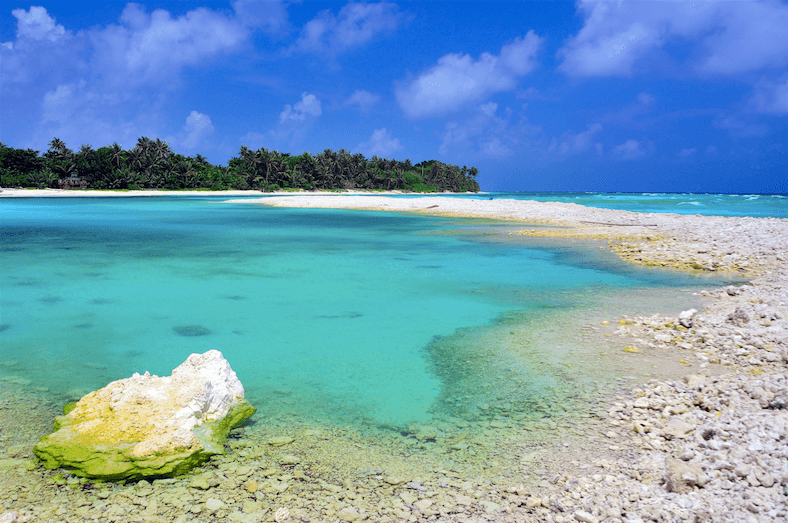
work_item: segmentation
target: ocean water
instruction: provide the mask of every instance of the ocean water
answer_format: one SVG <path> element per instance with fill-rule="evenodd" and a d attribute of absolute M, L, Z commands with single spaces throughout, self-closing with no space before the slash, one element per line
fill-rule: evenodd
<path fill-rule="evenodd" d="M 507 199 L 545 201 L 555 201 L 578 204 L 593 207 L 641 212 L 673 213 L 678 214 L 696 214 L 714 216 L 740 216 L 788 218 L 788 194 L 719 194 L 697 193 L 614 193 L 566 192 L 486 192 L 477 194 L 450 195 L 451 197 L 485 199 Z"/>
<path fill-rule="evenodd" d="M 0 376 L 48 395 L 62 405 L 135 371 L 166 375 L 191 353 L 220 349 L 244 384 L 248 398 L 263 420 L 300 419 L 324 424 L 399 431 L 413 424 L 426 424 L 449 417 L 473 424 L 494 411 L 496 416 L 522 416 L 538 406 L 578 394 L 559 361 L 566 353 L 501 350 L 500 333 L 518 334 L 518 350 L 533 344 L 527 331 L 550 323 L 551 316 L 587 309 L 616 294 L 704 286 L 719 282 L 671 272 L 643 269 L 618 263 L 594 247 L 498 241 L 500 224 L 476 220 L 456 220 L 400 214 L 333 210 L 300 210 L 220 203 L 223 198 L 192 197 L 0 199 Z"/>

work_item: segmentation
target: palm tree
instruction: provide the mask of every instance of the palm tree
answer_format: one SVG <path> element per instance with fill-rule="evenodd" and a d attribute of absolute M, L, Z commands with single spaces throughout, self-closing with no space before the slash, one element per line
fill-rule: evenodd
<path fill-rule="evenodd" d="M 143 151 L 139 147 L 135 147 L 135 148 L 129 151 L 129 163 L 131 168 L 138 170 L 142 170 L 142 164 L 144 156 Z"/>
<path fill-rule="evenodd" d="M 28 178 L 28 183 L 32 183 L 36 188 L 41 189 L 52 187 L 57 179 L 57 175 L 52 172 L 48 167 L 41 170 L 31 173 Z"/>
<path fill-rule="evenodd" d="M 171 154 L 173 154 L 168 144 L 160 139 L 157 138 L 153 144 L 152 142 L 152 147 L 156 152 L 160 158 L 165 158 Z"/>
<path fill-rule="evenodd" d="M 189 159 L 182 161 L 178 162 L 176 169 L 177 173 L 181 179 L 182 185 L 186 188 L 194 188 L 193 184 L 194 180 L 194 175 L 193 162 Z"/>
<path fill-rule="evenodd" d="M 153 146 L 154 146 L 154 142 L 149 138 L 144 136 L 139 138 L 136 147 L 140 149 L 144 153 L 148 153 Z"/>
<path fill-rule="evenodd" d="M 120 162 L 123 152 L 121 146 L 116 142 L 114 142 L 111 147 L 110 152 L 110 156 L 111 160 L 115 162 L 117 168 L 120 168 Z"/>
<path fill-rule="evenodd" d="M 61 140 L 55 137 L 49 142 L 50 150 L 61 154 L 65 151 L 66 147 L 65 143 Z"/>

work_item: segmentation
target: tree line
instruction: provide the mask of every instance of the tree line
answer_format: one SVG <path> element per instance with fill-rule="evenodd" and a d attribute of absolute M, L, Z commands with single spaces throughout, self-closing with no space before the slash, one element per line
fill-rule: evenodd
<path fill-rule="evenodd" d="M 403 162 L 374 156 L 368 159 L 363 154 L 352 154 L 344 149 L 335 152 L 329 149 L 315 155 L 305 152 L 298 156 L 265 149 L 252 150 L 245 146 L 224 166 L 211 164 L 202 155 L 184 156 L 173 152 L 165 141 L 141 137 L 133 148 L 125 150 L 118 144 L 94 149 L 89 145 L 83 145 L 77 153 L 56 137 L 50 141 L 48 151 L 42 155 L 31 149 L 15 149 L 0 143 L 0 187 L 131 190 L 150 189 L 185 190 L 193 189 L 226 190 L 230 189 L 271 191 L 292 189 L 315 190 L 399 190 L 413 192 L 476 192 L 480 190 L 477 180 L 478 170 L 474 167 L 451 165 L 435 160 L 426 161 L 413 165 L 409 159 Z"/>

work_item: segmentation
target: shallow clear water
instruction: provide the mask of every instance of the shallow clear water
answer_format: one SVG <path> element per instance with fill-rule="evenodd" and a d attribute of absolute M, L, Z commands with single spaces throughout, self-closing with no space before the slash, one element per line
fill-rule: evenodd
<path fill-rule="evenodd" d="M 527 360 L 500 359 L 479 329 L 545 317 L 552 312 L 591 306 L 595 293 L 613 293 L 623 289 L 701 284 L 688 276 L 626 267 L 573 248 L 550 248 L 476 239 L 467 232 L 487 222 L 340 210 L 292 210 L 220 203 L 221 199 L 194 197 L 7 199 L 0 201 L 1 238 L 0 255 L 0 374 L 16 376 L 66 402 L 137 371 L 166 375 L 192 352 L 220 349 L 237 373 L 261 419 L 298 418 L 346 425 L 399 428 L 414 423 L 429 423 L 437 415 L 467 416 L 470 420 L 489 407 L 482 399 L 471 405 L 480 387 L 496 389 L 495 376 L 507 374 L 507 408 L 525 408 L 523 398 L 549 389 L 562 380 L 562 374 L 530 366 Z"/>
<path fill-rule="evenodd" d="M 475 194 L 445 195 L 459 198 L 532 200 L 539 201 L 554 201 L 578 204 L 593 207 L 641 212 L 673 213 L 678 214 L 697 214 L 713 216 L 740 216 L 788 218 L 788 195 L 780 194 L 717 194 L 695 193 L 613 193 L 565 192 L 487 192 Z M 402 197 L 415 197 L 407 195 Z"/>

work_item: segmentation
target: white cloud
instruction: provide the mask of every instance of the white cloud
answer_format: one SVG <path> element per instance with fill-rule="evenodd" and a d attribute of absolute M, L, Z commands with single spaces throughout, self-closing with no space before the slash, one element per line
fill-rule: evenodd
<path fill-rule="evenodd" d="M 94 27 L 74 35 L 53 19 L 43 7 L 32 7 L 27 11 L 17 8 L 11 12 L 17 19 L 17 41 L 4 43 L 0 48 L 3 53 L 3 77 L 23 81 L 29 80 L 42 72 L 52 74 L 50 55 L 57 54 L 58 70 L 65 67 L 64 62 L 74 67 L 81 66 L 97 81 L 114 89 L 128 89 L 147 83 L 170 85 L 184 67 L 200 65 L 207 60 L 239 50 L 242 44 L 250 39 L 254 28 L 269 32 L 280 31 L 286 24 L 287 14 L 282 2 L 263 0 L 236 0 L 233 4 L 235 13 L 197 8 L 175 18 L 167 10 L 157 9 L 149 13 L 139 4 L 129 2 L 123 10 L 118 23 L 100 27 Z"/>
<path fill-rule="evenodd" d="M 443 114 L 453 111 L 466 104 L 480 101 L 491 94 L 515 89 L 518 79 L 531 71 L 537 66 L 536 55 L 544 40 L 530 30 L 527 35 L 503 46 L 498 57 L 489 53 L 484 53 L 475 61 L 470 55 L 448 54 L 439 59 L 437 65 L 423 72 L 410 83 L 399 85 L 396 89 L 396 96 L 400 106 L 409 118 L 420 118 Z"/>
<path fill-rule="evenodd" d="M 771 68 L 784 68 L 788 63 L 788 4 L 771 0 L 749 0 L 725 2 L 688 2 L 680 0 L 661 1 L 607 0 L 579 0 L 578 9 L 585 18 L 584 27 L 559 50 L 558 56 L 563 60 L 559 68 L 569 75 L 582 76 L 628 76 L 648 70 L 670 56 L 672 49 L 692 49 L 687 62 L 697 73 L 726 75 L 737 74 Z M 682 58 L 675 56 L 672 60 L 681 62 Z"/>
<path fill-rule="evenodd" d="M 588 126 L 587 130 L 577 133 L 565 132 L 561 137 L 560 141 L 557 141 L 557 148 L 560 153 L 564 155 L 584 153 L 594 146 L 599 155 L 603 144 L 595 143 L 594 137 L 603 130 L 603 126 L 597 122 Z M 550 148 L 552 149 L 556 148 L 556 143 Z"/>
<path fill-rule="evenodd" d="M 372 107 L 380 101 L 380 96 L 369 92 L 365 90 L 356 90 L 343 102 L 343 106 L 348 107 L 357 107 L 360 111 L 365 112 L 370 111 Z"/>
<path fill-rule="evenodd" d="M 62 83 L 68 75 L 73 75 L 75 70 L 81 66 L 80 54 L 84 46 L 84 37 L 76 37 L 53 19 L 43 7 L 32 6 L 29 10 L 15 9 L 11 12 L 17 20 L 16 40 L 5 42 L 0 46 L 0 75 L 4 84 L 11 83 L 25 83 L 40 79 L 39 85 L 45 88 Z"/>
<path fill-rule="evenodd" d="M 778 1 L 765 0 L 759 1 L 718 2 L 714 4 L 716 25 L 709 24 L 703 28 L 706 35 L 702 40 L 703 51 L 699 66 L 701 72 L 715 74 L 737 74 L 772 68 L 785 68 L 788 64 L 788 4 Z"/>
<path fill-rule="evenodd" d="M 755 85 L 752 102 L 758 112 L 773 114 L 788 114 L 788 73 L 776 81 L 763 80 Z"/>
<path fill-rule="evenodd" d="M 301 100 L 293 105 L 286 104 L 283 111 L 279 115 L 279 123 L 296 122 L 302 122 L 306 120 L 311 120 L 318 117 L 322 114 L 321 101 L 314 95 L 303 92 L 301 96 Z"/>
<path fill-rule="evenodd" d="M 169 83 L 187 66 L 195 66 L 220 55 L 237 50 L 251 33 L 235 17 L 203 8 L 198 8 L 176 18 L 167 11 L 160 9 L 148 13 L 139 4 L 128 4 L 123 10 L 119 25 L 112 25 L 91 32 L 90 36 L 95 52 L 92 61 L 92 67 L 103 72 L 103 78 L 114 85 L 138 85 L 142 83 Z"/>
<path fill-rule="evenodd" d="M 215 129 L 209 116 L 193 110 L 187 118 L 184 126 L 182 130 L 183 136 L 179 141 L 184 148 L 192 150 L 205 143 L 207 138 L 214 134 Z"/>
<path fill-rule="evenodd" d="M 403 148 L 399 139 L 392 138 L 386 128 L 383 128 L 374 130 L 369 140 L 358 145 L 358 150 L 363 154 L 368 157 L 375 155 L 382 157 L 388 157 L 395 152 Z"/>
<path fill-rule="evenodd" d="M 628 139 L 623 143 L 615 147 L 613 151 L 617 157 L 628 160 L 635 159 L 645 156 L 647 153 L 653 146 L 650 142 L 634 140 L 635 139 Z"/>
<path fill-rule="evenodd" d="M 161 9 L 148 12 L 138 4 L 127 4 L 116 24 L 92 27 L 75 34 L 60 25 L 43 7 L 33 7 L 28 10 L 16 9 L 13 13 L 17 20 L 17 39 L 0 46 L 0 71 L 4 84 L 12 83 L 23 84 L 24 88 L 4 89 L 4 103 L 33 104 L 41 108 L 41 119 L 24 122 L 29 136 L 47 136 L 45 143 L 54 135 L 64 139 L 70 136 L 89 136 L 91 143 L 100 143 L 105 136 L 109 143 L 125 139 L 127 133 L 159 134 L 167 128 L 168 95 L 180 86 L 181 72 L 188 67 L 203 67 L 207 62 L 240 50 L 256 30 L 273 32 L 286 25 L 286 12 L 281 2 L 261 0 L 238 0 L 233 3 L 235 11 L 196 8 L 176 17 Z"/>
<path fill-rule="evenodd" d="M 393 33 L 404 18 L 396 4 L 383 2 L 370 4 L 358 3 L 349 3 L 342 7 L 337 17 L 329 10 L 322 11 L 312 20 L 305 24 L 297 41 L 291 50 L 316 53 L 333 56 L 345 51 L 364 45 L 379 35 L 385 35 Z"/>
<path fill-rule="evenodd" d="M 43 40 L 54 42 L 62 38 L 66 32 L 64 26 L 56 24 L 54 19 L 50 17 L 45 8 L 38 6 L 33 6 L 27 11 L 20 9 L 16 9 L 12 10 L 12 14 L 17 20 L 17 38 L 27 38 L 38 41 Z"/>

